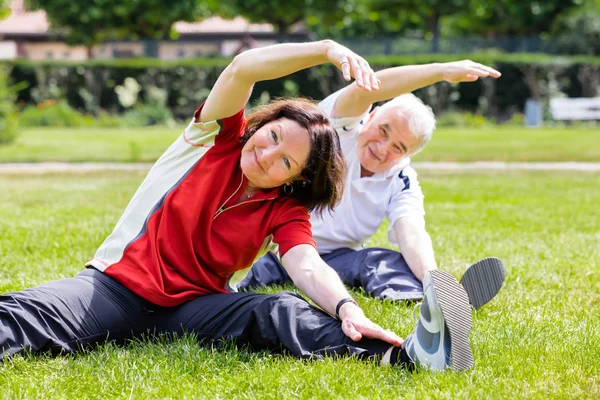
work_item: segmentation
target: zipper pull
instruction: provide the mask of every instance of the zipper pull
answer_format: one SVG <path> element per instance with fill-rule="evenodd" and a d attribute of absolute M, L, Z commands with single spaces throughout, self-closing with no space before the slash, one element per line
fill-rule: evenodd
<path fill-rule="evenodd" d="M 225 207 L 224 205 L 220 207 L 215 214 L 213 218 L 213 220 L 215 219 L 224 211 Z"/>

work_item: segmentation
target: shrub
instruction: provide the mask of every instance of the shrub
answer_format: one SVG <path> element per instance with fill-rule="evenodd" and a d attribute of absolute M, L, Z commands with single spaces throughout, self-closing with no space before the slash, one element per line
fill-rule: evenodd
<path fill-rule="evenodd" d="M 138 104 L 124 113 L 120 120 L 122 125 L 131 127 L 138 126 L 161 125 L 174 125 L 174 120 L 171 112 L 166 106 L 147 104 Z"/>
<path fill-rule="evenodd" d="M 98 115 L 103 111 L 110 113 L 126 112 L 128 124 L 146 124 L 169 119 L 168 113 L 150 101 L 153 91 L 159 89 L 164 92 L 164 105 L 176 119 L 189 120 L 200 103 L 205 99 L 220 73 L 230 60 L 224 59 L 205 59 L 168 61 L 136 59 L 132 60 L 97 60 L 79 63 L 55 61 L 40 62 L 21 60 L 5 62 L 13 67 L 11 74 L 13 81 L 28 81 L 29 87 L 19 93 L 19 101 L 25 104 L 37 104 L 46 99 L 65 98 L 70 106 L 80 111 Z M 512 113 L 522 111 L 527 98 L 549 98 L 559 92 L 570 97 L 592 97 L 597 95 L 600 57 L 584 56 L 561 56 L 546 54 L 516 53 L 506 54 L 490 51 L 470 54 L 425 54 L 410 56 L 376 56 L 367 58 L 375 70 L 402 65 L 451 61 L 467 58 L 493 66 L 504 74 L 500 79 L 453 85 L 441 83 L 414 92 L 440 115 L 449 110 L 467 111 L 500 121 L 508 119 Z M 347 84 L 333 65 L 323 65 L 298 72 L 288 77 L 256 83 L 250 102 L 251 105 L 267 98 L 296 95 L 320 100 Z M 121 103 L 118 95 L 131 79 L 139 83 L 135 104 Z M 140 103 L 153 105 L 138 109 Z"/>
<path fill-rule="evenodd" d="M 19 125 L 18 116 L 15 108 L 16 92 L 20 87 L 24 87 L 24 84 L 10 86 L 8 82 L 8 73 L 6 68 L 1 68 L 0 71 L 0 145 L 11 143 L 17 136 L 17 129 Z"/>
<path fill-rule="evenodd" d="M 466 113 L 454 112 L 448 112 L 437 117 L 436 116 L 437 126 L 440 127 L 448 127 L 479 128 L 492 123 L 481 114 Z"/>
<path fill-rule="evenodd" d="M 79 127 L 92 125 L 93 121 L 92 117 L 87 117 L 75 110 L 64 101 L 46 100 L 35 106 L 27 106 L 21 113 L 21 121 L 23 126 L 41 126 L 64 127 Z"/>

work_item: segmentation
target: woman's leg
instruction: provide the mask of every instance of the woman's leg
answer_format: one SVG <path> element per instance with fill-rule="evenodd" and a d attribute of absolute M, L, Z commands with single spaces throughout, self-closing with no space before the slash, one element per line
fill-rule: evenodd
<path fill-rule="evenodd" d="M 343 333 L 339 321 L 321 310 L 311 305 L 298 295 L 288 292 L 282 292 L 271 295 L 248 293 L 235 293 L 204 296 L 174 309 L 159 309 L 159 321 L 156 327 L 158 332 L 181 333 L 185 332 L 194 333 L 200 339 L 209 343 L 224 339 L 233 340 L 240 345 L 246 344 L 257 350 L 287 351 L 298 357 L 307 358 L 326 354 L 355 355 L 365 358 L 381 356 L 392 346 L 379 340 L 365 339 L 355 343 Z"/>
<path fill-rule="evenodd" d="M 94 269 L 90 269 L 81 272 L 73 278 L 59 280 L 29 289 L 0 296 L 0 359 L 27 350 L 34 352 L 50 352 L 54 354 L 73 352 L 82 347 L 110 340 L 122 341 L 133 336 L 132 328 L 143 326 L 145 302 L 113 279 Z"/>

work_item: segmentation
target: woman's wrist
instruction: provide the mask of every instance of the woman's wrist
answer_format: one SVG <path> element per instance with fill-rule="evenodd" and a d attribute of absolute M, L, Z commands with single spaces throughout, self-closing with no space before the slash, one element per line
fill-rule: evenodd
<path fill-rule="evenodd" d="M 325 59 L 325 61 L 329 61 L 328 52 L 334 47 L 335 43 L 333 40 L 327 39 L 325 39 L 320 41 L 316 42 L 320 47 L 320 52 L 323 56 Z"/>
<path fill-rule="evenodd" d="M 357 303 L 352 299 L 349 301 L 345 302 L 338 308 L 336 317 L 341 320 L 343 321 L 347 316 L 358 312 L 359 313 L 364 315 L 363 311 Z"/>

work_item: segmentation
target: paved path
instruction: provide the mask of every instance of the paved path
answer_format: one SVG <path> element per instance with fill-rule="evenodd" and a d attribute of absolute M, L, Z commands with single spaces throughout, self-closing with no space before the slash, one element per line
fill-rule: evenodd
<path fill-rule="evenodd" d="M 600 172 L 600 162 L 478 162 L 414 162 L 410 164 L 417 170 L 472 170 L 476 171 L 487 170 L 536 170 L 559 171 L 581 171 Z M 31 174 L 50 173 L 71 172 L 116 171 L 148 171 L 153 164 L 151 163 L 67 163 L 57 162 L 55 163 L 0 163 L 0 174 Z"/>

